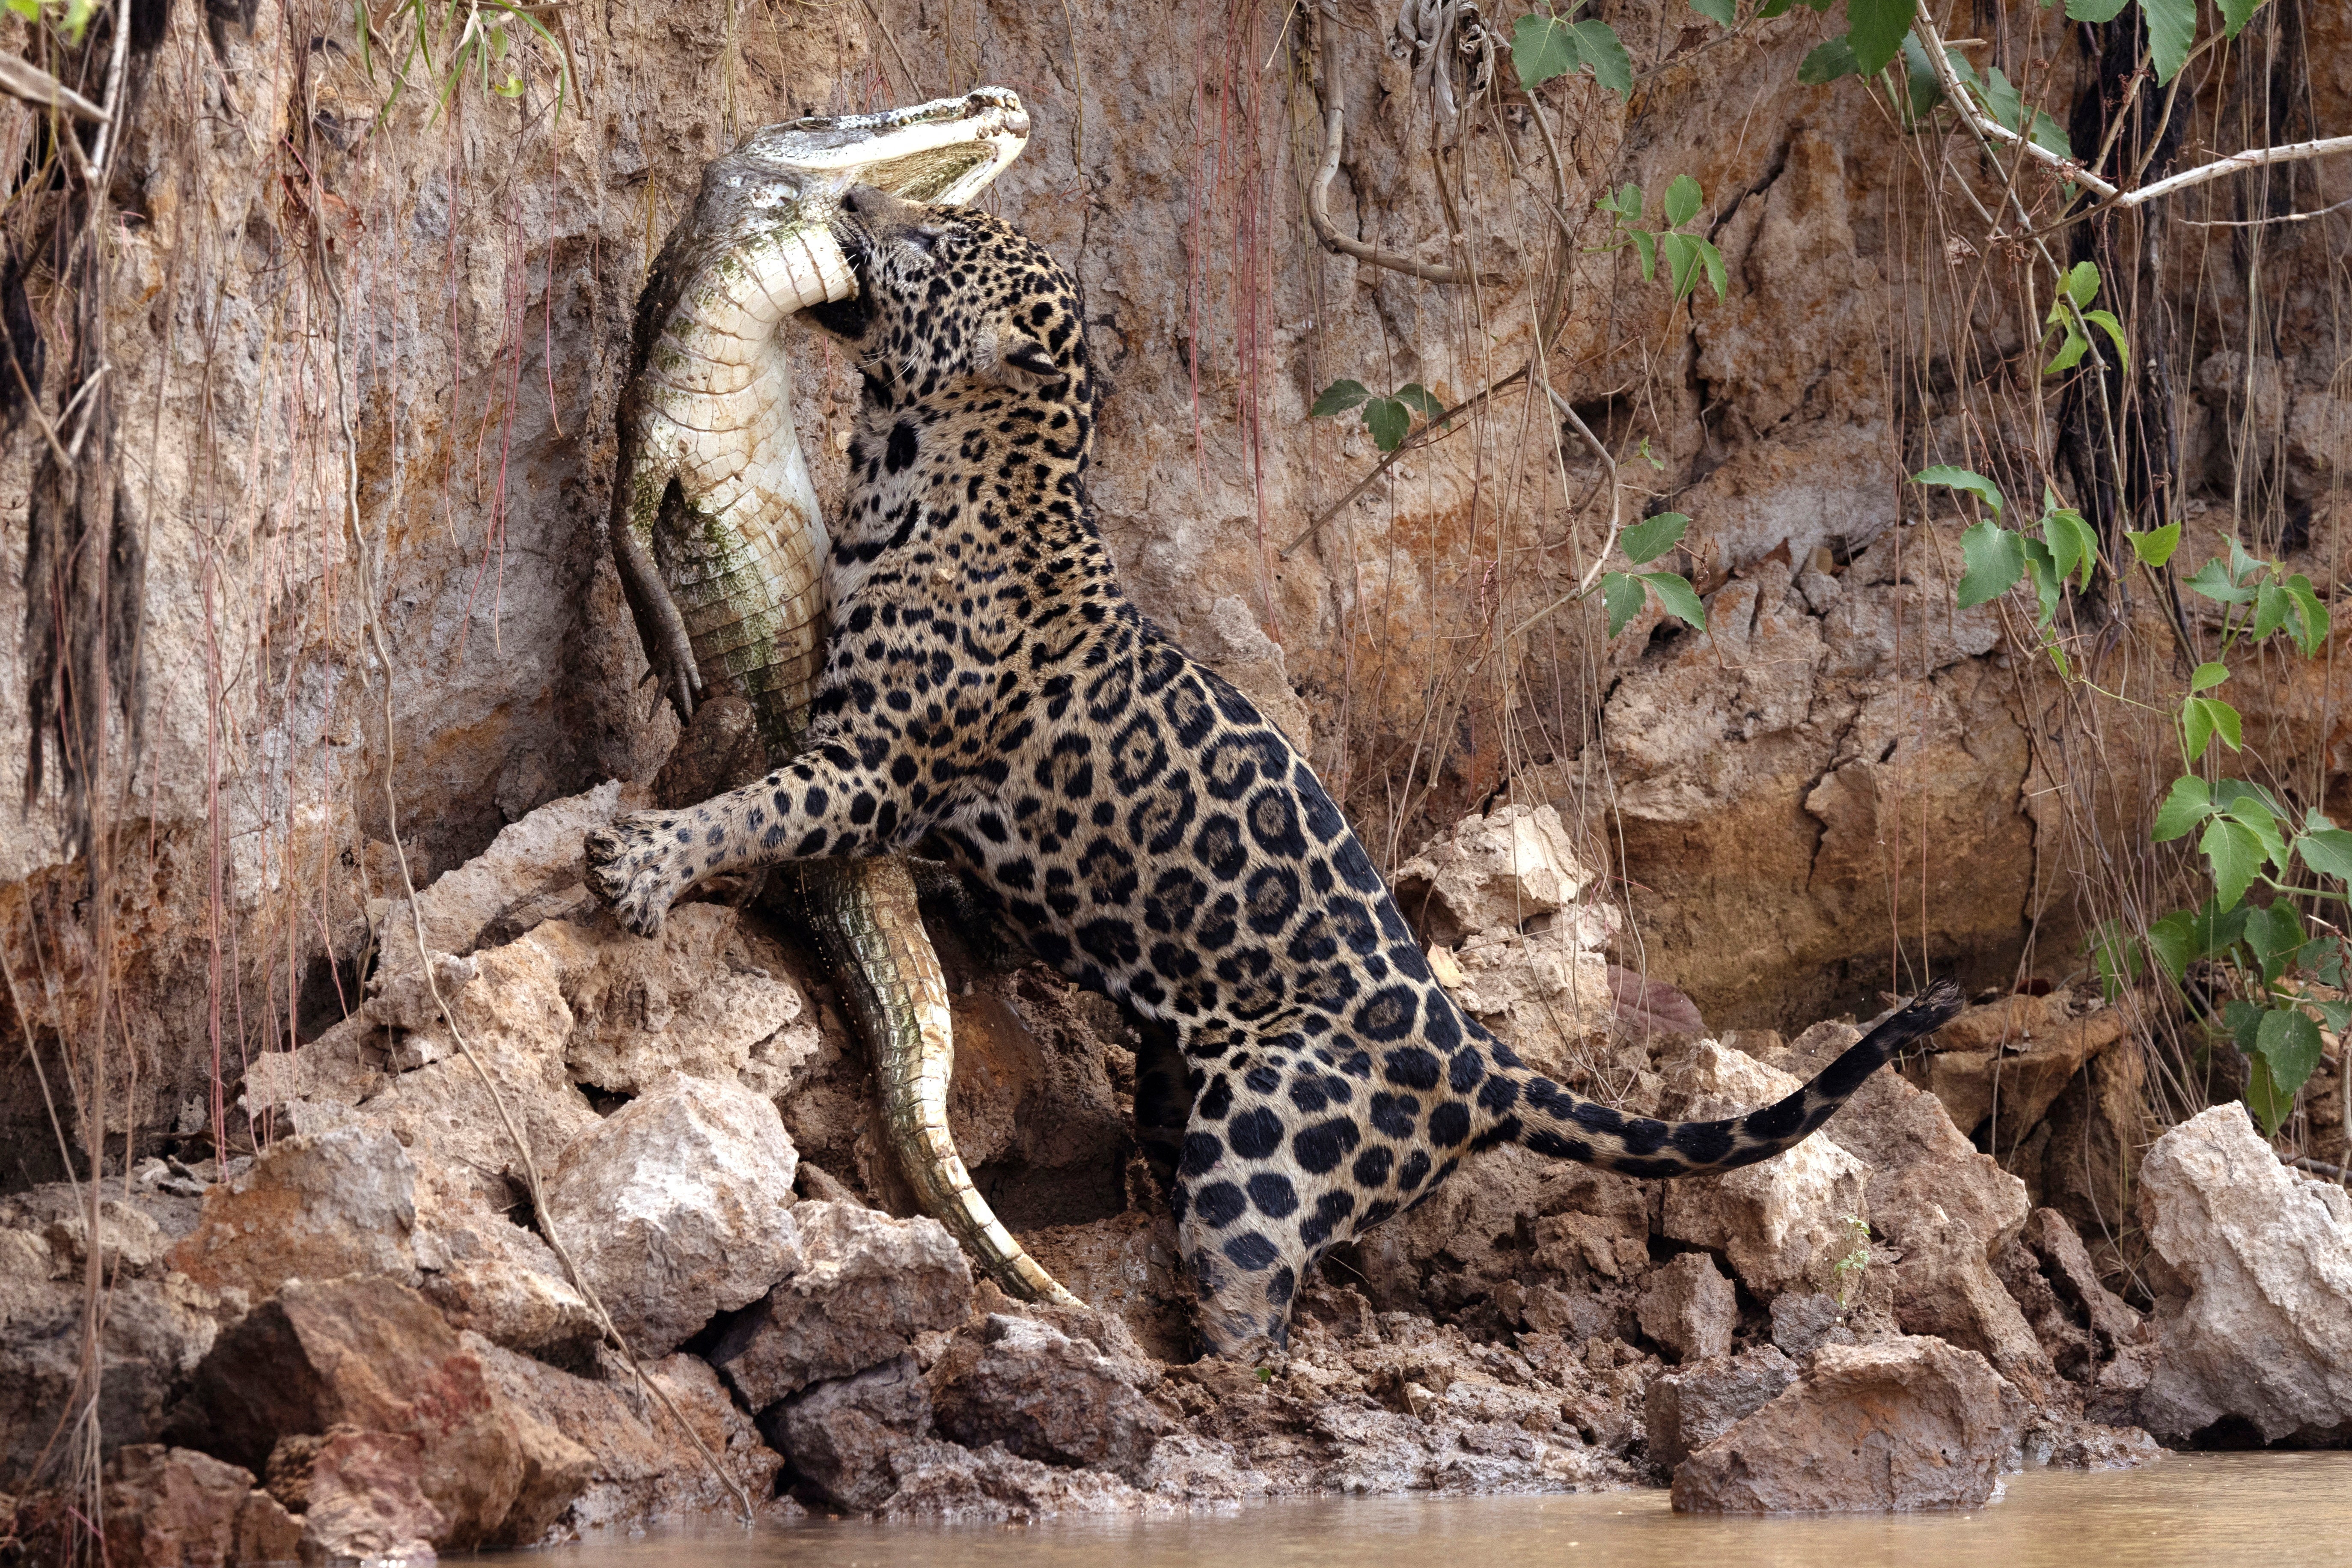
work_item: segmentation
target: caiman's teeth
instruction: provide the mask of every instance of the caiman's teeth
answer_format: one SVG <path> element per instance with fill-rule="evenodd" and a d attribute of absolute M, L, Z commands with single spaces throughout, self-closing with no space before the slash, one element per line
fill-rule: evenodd
<path fill-rule="evenodd" d="M 857 286 L 845 252 L 827 227 L 809 225 L 797 234 L 798 244 L 785 260 L 800 308 L 846 300 L 856 294 Z"/>

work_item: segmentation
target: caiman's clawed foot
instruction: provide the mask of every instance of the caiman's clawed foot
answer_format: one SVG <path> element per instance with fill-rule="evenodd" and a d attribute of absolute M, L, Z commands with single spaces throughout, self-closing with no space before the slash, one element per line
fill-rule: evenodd
<path fill-rule="evenodd" d="M 667 908 L 692 879 L 695 851 L 690 842 L 696 830 L 683 816 L 667 813 L 646 813 L 621 818 L 608 827 L 591 832 L 585 838 L 585 883 L 593 893 L 611 906 L 623 924 L 636 934 L 649 938 L 659 934 Z"/>

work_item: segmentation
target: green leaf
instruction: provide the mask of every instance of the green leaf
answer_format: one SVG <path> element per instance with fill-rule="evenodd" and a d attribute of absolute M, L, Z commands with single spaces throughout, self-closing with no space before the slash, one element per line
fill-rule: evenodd
<path fill-rule="evenodd" d="M 1589 18 L 1570 24 L 1584 64 L 1591 68 L 1599 85 L 1629 100 L 1633 80 L 1629 59 L 1615 30 L 1607 22 Z"/>
<path fill-rule="evenodd" d="M 2035 144 L 2062 158 L 2071 158 L 2073 154 L 2070 139 L 2063 126 L 2042 110 L 2036 110 L 2033 114 L 2030 138 Z"/>
<path fill-rule="evenodd" d="M 2243 584 L 2249 577 L 2265 570 L 2269 563 L 2262 559 L 2252 556 L 2236 536 L 2232 534 L 2227 538 L 2230 554 L 2229 573 L 2232 584 Z"/>
<path fill-rule="evenodd" d="M 2217 558 L 2210 561 L 2194 574 L 2186 580 L 2184 585 L 2200 595 L 2224 604 L 2242 605 L 2252 601 L 2255 596 L 2254 589 L 2239 587 L 2231 582 L 2221 562 Z"/>
<path fill-rule="evenodd" d="M 2329 612 L 2317 597 L 2308 578 L 2297 573 L 2288 578 L 2284 587 L 2298 624 L 2294 637 L 2306 658 L 2316 657 L 2329 636 L 2330 626 Z"/>
<path fill-rule="evenodd" d="M 1625 530 L 1621 537 L 1621 545 L 1629 560 L 1637 564 L 1645 563 L 1663 554 L 1680 542 L 1686 532 L 1690 521 L 1684 513 L 1664 512 Z"/>
<path fill-rule="evenodd" d="M 2063 373 L 2074 367 L 2081 360 L 2090 346 L 2088 338 L 2079 331 L 2070 317 L 2061 322 L 2064 330 L 2063 342 L 2055 355 L 2042 370 L 2044 375 Z"/>
<path fill-rule="evenodd" d="M 1847 0 L 1848 42 L 1857 66 L 1864 75 L 1874 76 L 1897 56 L 1904 36 L 1910 30 L 1917 10 L 1917 0 Z"/>
<path fill-rule="evenodd" d="M 2254 832 L 2262 843 L 2266 858 L 2283 874 L 2286 868 L 2287 848 L 2279 826 L 2280 816 L 2275 802 L 2267 793 L 2236 780 L 2221 779 L 2212 787 L 2215 808 Z"/>
<path fill-rule="evenodd" d="M 1798 80 L 1804 85 L 1822 85 L 1846 76 L 1860 74 L 1860 68 L 1846 38 L 1840 37 L 1822 43 L 1811 51 L 1800 64 Z"/>
<path fill-rule="evenodd" d="M 1685 174 L 1676 176 L 1667 188 L 1664 199 L 1664 211 L 1669 228 L 1678 228 L 1696 215 L 1703 202 L 1703 192 L 1700 184 L 1691 175 Z"/>
<path fill-rule="evenodd" d="M 1642 187 L 1636 184 L 1629 182 L 1620 187 L 1612 203 L 1605 196 L 1601 204 L 1605 207 L 1611 207 L 1625 219 L 1637 219 L 1641 216 L 1645 199 Z"/>
<path fill-rule="evenodd" d="M 2189 689 L 2192 694 L 2200 693 L 2227 680 L 2231 673 L 2226 665 L 2219 662 L 2208 662 L 2200 665 L 2192 674 Z"/>
<path fill-rule="evenodd" d="M 2037 627 L 2046 628 L 2051 625 L 2063 600 L 2062 578 L 2057 571 L 2052 552 L 2042 541 L 2020 535 L 2020 546 L 2024 558 L 2027 574 L 2033 587 L 2038 605 Z M 2063 675 L 2065 667 L 2062 654 L 2057 660 Z"/>
<path fill-rule="evenodd" d="M 2095 263 L 2087 260 L 2075 264 L 2064 277 L 2062 286 L 2063 293 L 2078 308 L 2087 307 L 2096 296 L 2100 283 L 2099 272 Z"/>
<path fill-rule="evenodd" d="M 2289 602 L 2288 596 L 2283 585 L 2274 582 L 2263 582 L 2257 590 L 2256 607 L 2252 626 L 2252 637 L 2258 641 L 2281 629 L 2286 623 Z"/>
<path fill-rule="evenodd" d="M 2290 1095 L 2306 1081 L 2321 1058 L 2323 1046 L 2317 1023 L 2297 1006 L 2268 1010 L 2261 1020 L 2255 1049 L 2269 1062 L 2276 1087 Z"/>
<path fill-rule="evenodd" d="M 1678 574 L 1663 572 L 1643 573 L 1642 577 L 1657 595 L 1665 611 L 1702 632 L 1706 629 L 1706 618 L 1703 604 L 1689 583 Z"/>
<path fill-rule="evenodd" d="M 2261 6 L 2265 0 L 2216 0 L 2225 23 L 2225 37 L 2234 38 Z"/>
<path fill-rule="evenodd" d="M 2210 823 L 2198 846 L 2210 863 L 2221 910 L 2227 910 L 2236 908 L 2258 872 L 2263 858 L 2260 837 L 2250 828 L 2237 822 L 2217 818 Z"/>
<path fill-rule="evenodd" d="M 2292 1114 L 2294 1095 L 2277 1085 L 2267 1058 L 2259 1054 L 2249 1054 L 2250 1072 L 2244 1098 L 2249 1110 L 2262 1125 L 2265 1137 L 2274 1137 L 2280 1128 Z"/>
<path fill-rule="evenodd" d="M 1726 28 L 1734 26 L 1736 18 L 1735 0 L 1690 0 L 1692 9 Z"/>
<path fill-rule="evenodd" d="M 1756 18 L 1759 20 L 1770 20 L 1787 14 L 1792 5 L 1794 0 L 1764 0 L 1756 12 Z"/>
<path fill-rule="evenodd" d="M 1630 574 L 1620 573 L 1605 573 L 1601 579 L 1601 587 L 1608 616 L 1610 637 L 1614 637 L 1643 609 L 1646 596 L 1642 582 Z"/>
<path fill-rule="evenodd" d="M 1721 272 L 1720 256 L 1714 256 L 1714 265 L 1710 268 L 1706 263 L 1716 248 L 1708 242 L 1696 237 L 1675 232 L 1665 232 L 1658 237 L 1660 247 L 1666 258 L 1674 297 L 1677 301 L 1688 298 L 1695 290 L 1702 276 L 1716 276 Z M 1721 286 L 1718 281 L 1717 291 L 1721 298 Z"/>
<path fill-rule="evenodd" d="M 1394 395 L 1395 399 L 1416 410 L 1426 417 L 1434 418 L 1444 412 L 1444 405 L 1422 384 L 1414 383 L 1399 389 Z"/>
<path fill-rule="evenodd" d="M 2020 130 L 2023 110 L 2021 94 L 1998 67 L 1989 67 L 1979 88 L 1987 111 L 1997 122 L 2012 131 Z"/>
<path fill-rule="evenodd" d="M 1643 279 L 1650 282 L 1655 276 L 1656 247 L 1655 237 L 1648 231 L 1635 229 L 1629 232 L 1639 256 Z"/>
<path fill-rule="evenodd" d="M 1405 404 L 1392 397 L 1371 399 L 1365 404 L 1362 416 L 1364 425 L 1370 432 L 1379 449 L 1384 453 L 1392 452 L 1401 445 L 1411 426 L 1411 414 Z"/>
<path fill-rule="evenodd" d="M 2202 779 L 2192 773 L 2176 779 L 2164 803 L 2158 809 L 2151 837 L 2154 842 L 2168 842 L 2184 836 L 2210 814 L 2211 807 L 2207 786 Z"/>
<path fill-rule="evenodd" d="M 2196 19 L 2196 0 L 2140 0 L 2148 32 L 2150 52 L 2159 86 L 2168 84 L 2185 64 L 2192 44 Z"/>
<path fill-rule="evenodd" d="M 2324 1026 L 2330 1031 L 2340 1035 L 2352 1026 L 2352 1002 L 2315 1000 L 2307 1003 L 2321 1014 Z M 2310 946 L 2298 959 L 2298 963 L 2309 968 L 2315 963 L 2325 963 L 2329 957 L 2340 957 L 2343 950 L 2341 942 L 2333 938 L 2316 940 L 2311 946 L 2327 949 L 2316 961 L 2310 961 Z M 2341 963 L 2336 967 L 2340 982 Z M 2336 984 L 2326 981 L 2323 977 L 2323 984 Z"/>
<path fill-rule="evenodd" d="M 1310 410 L 1310 417 L 1323 417 L 1345 412 L 1364 403 L 1371 395 L 1360 383 L 1351 379 L 1342 379 L 1333 383 L 1320 394 Z"/>
<path fill-rule="evenodd" d="M 2190 697 L 2183 702 L 2182 721 L 2186 735 L 2187 755 L 2192 763 L 2200 758 L 2212 737 L 2218 732 L 2231 751 L 2240 750 L 2242 738 L 2240 715 L 2232 706 L 2219 699 Z"/>
<path fill-rule="evenodd" d="M 1568 25 L 1543 14 L 1531 14 L 1518 18 L 1513 32 L 1513 63 L 1522 88 L 1529 92 L 1545 82 L 1576 69 L 1581 61 L 1577 35 Z"/>
<path fill-rule="evenodd" d="M 1945 100 L 1940 80 L 1934 69 L 1932 60 L 1914 32 L 1905 34 L 1902 46 L 1906 69 L 1907 121 L 1916 123 Z"/>
<path fill-rule="evenodd" d="M 2003 511 L 2003 499 L 1999 489 L 1990 479 L 1970 470 L 1944 465 L 1935 465 L 1923 469 L 1915 478 L 1915 482 L 1957 489 L 1978 495 L 1997 515 Z"/>
<path fill-rule="evenodd" d="M 1988 520 L 1964 531 L 1961 536 L 1964 569 L 1957 597 L 1958 607 L 1969 608 L 1990 602 L 2003 594 L 2023 575 L 2025 561 L 2021 536 Z"/>
<path fill-rule="evenodd" d="M 2058 577 L 2062 582 L 2079 568 L 2081 586 L 2087 591 L 2098 557 L 2095 532 L 2076 510 L 2053 508 L 2042 520 L 2044 536 L 2053 555 Z"/>
<path fill-rule="evenodd" d="M 2329 827 L 2305 832 L 2296 839 L 2294 848 L 2309 869 L 2321 876 L 2352 882 L 2352 832 Z"/>
<path fill-rule="evenodd" d="M 2065 14 L 2069 20 L 2102 24 L 2111 21 L 2123 10 L 2128 0 L 2067 0 Z"/>
<path fill-rule="evenodd" d="M 2121 368 L 2127 373 L 2130 369 L 2131 358 L 2127 336 L 2118 319 L 2110 311 L 2104 310 L 2087 310 L 2083 312 L 2084 320 L 2100 327 L 2114 343 L 2117 353 Z"/>
<path fill-rule="evenodd" d="M 1703 238 L 1696 238 L 1695 242 L 1702 267 L 1719 300 L 1726 297 L 1727 273 L 1718 249 L 1712 242 Z"/>
<path fill-rule="evenodd" d="M 2182 524 L 2175 521 L 2144 532 L 2126 531 L 2126 537 L 2130 543 L 2138 561 L 2148 567 L 2160 569 L 2168 562 L 2179 543 Z"/>
<path fill-rule="evenodd" d="M 2147 933 L 2149 945 L 2160 963 L 2177 983 L 2182 978 L 2189 963 L 2193 961 L 2190 950 L 2193 944 L 2192 918 L 2189 911 L 2180 910 L 2150 923 Z"/>
<path fill-rule="evenodd" d="M 2301 921 L 2291 905 L 2284 902 L 2249 911 L 2245 935 L 2247 942 L 2262 963 L 2264 985 L 2274 984 L 2294 955 L 2302 949 L 2306 937 Z"/>

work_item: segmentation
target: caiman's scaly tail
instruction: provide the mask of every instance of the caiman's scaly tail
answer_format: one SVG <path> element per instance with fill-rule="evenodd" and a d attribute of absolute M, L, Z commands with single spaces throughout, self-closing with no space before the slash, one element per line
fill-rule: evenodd
<path fill-rule="evenodd" d="M 1765 1160 L 1795 1145 L 1825 1123 L 1867 1079 L 1905 1046 L 1931 1034 L 1960 1011 L 1965 999 L 1956 983 L 1938 981 L 1884 1021 L 1801 1088 L 1772 1105 L 1727 1120 L 1671 1122 L 1632 1116 L 1572 1095 L 1546 1078 L 1516 1075 L 1517 1105 L 1497 1109 L 1482 1097 L 1482 1105 L 1496 1118 L 1486 1136 L 1494 1142 L 1515 1141 L 1539 1153 L 1637 1177 L 1673 1177 L 1718 1173 Z"/>

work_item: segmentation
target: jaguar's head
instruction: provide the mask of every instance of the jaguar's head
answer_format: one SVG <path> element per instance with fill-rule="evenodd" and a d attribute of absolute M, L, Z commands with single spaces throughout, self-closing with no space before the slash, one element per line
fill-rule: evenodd
<path fill-rule="evenodd" d="M 907 203 L 868 185 L 846 192 L 832 227 L 858 285 L 853 297 L 812 307 L 806 314 L 847 346 L 867 380 L 869 395 L 886 406 L 901 407 L 926 401 L 975 380 L 1075 405 L 1079 416 L 1090 415 L 1092 393 L 1076 289 L 1069 277 L 1045 250 L 1002 222 L 971 206 Z"/>

